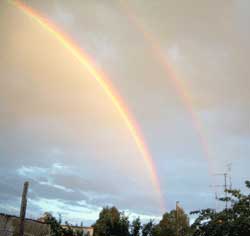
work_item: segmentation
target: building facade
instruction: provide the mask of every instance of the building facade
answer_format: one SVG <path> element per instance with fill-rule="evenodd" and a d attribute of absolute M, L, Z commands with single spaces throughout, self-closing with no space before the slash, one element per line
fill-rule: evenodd
<path fill-rule="evenodd" d="M 63 228 L 66 229 L 69 227 L 76 233 L 77 232 L 83 232 L 83 235 L 86 236 L 93 236 L 94 232 L 94 228 L 92 227 L 77 226 L 73 226 L 69 225 L 71 226 L 66 225 L 62 225 Z"/>
<path fill-rule="evenodd" d="M 0 236 L 19 236 L 19 234 L 20 218 L 18 217 L 4 214 L 0 214 Z M 34 220 L 29 219 L 25 219 L 24 228 L 24 235 L 27 236 L 50 236 L 50 226 L 42 222 L 41 222 Z"/>

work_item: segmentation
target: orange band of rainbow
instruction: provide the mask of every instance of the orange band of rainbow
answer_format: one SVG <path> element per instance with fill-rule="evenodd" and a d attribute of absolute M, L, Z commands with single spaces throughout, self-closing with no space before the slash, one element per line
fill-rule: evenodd
<path fill-rule="evenodd" d="M 165 210 L 165 206 L 159 180 L 154 162 L 141 133 L 140 129 L 132 115 L 127 107 L 117 92 L 103 72 L 99 71 L 95 65 L 95 64 L 85 52 L 74 43 L 72 39 L 64 33 L 56 26 L 49 20 L 33 9 L 22 2 L 18 0 L 10 1 L 13 4 L 19 9 L 42 27 L 46 31 L 53 35 L 63 47 L 69 51 L 72 56 L 76 59 L 92 77 L 99 84 L 110 99 L 122 118 L 126 125 L 138 148 L 143 158 L 145 164 L 149 172 L 151 177 L 152 183 L 156 191 L 161 209 L 163 211 Z"/>

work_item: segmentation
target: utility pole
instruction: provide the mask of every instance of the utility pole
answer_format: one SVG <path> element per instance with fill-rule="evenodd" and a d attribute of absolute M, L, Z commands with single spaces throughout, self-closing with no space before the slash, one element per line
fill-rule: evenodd
<path fill-rule="evenodd" d="M 178 203 L 179 205 L 179 201 L 176 201 L 176 236 L 179 236 L 179 218 L 178 214 L 179 208 Z"/>
<path fill-rule="evenodd" d="M 20 223 L 19 236 L 24 236 L 24 225 L 26 212 L 27 202 L 27 195 L 29 183 L 27 182 L 25 182 L 23 188 L 22 198 L 21 202 L 20 215 Z"/>

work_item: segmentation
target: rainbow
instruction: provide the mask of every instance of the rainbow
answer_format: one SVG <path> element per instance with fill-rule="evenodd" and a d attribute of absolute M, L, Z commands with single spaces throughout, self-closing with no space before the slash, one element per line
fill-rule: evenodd
<path fill-rule="evenodd" d="M 168 77 L 171 81 L 178 95 L 181 99 L 186 109 L 190 115 L 191 121 L 192 121 L 192 125 L 196 131 L 198 138 L 203 150 L 204 156 L 208 164 L 208 170 L 211 176 L 214 174 L 214 161 L 211 154 L 211 149 L 208 141 L 206 137 L 205 131 L 199 118 L 194 108 L 192 94 L 191 96 L 190 90 L 187 85 L 184 81 L 180 79 L 176 72 L 171 65 L 165 55 L 162 51 L 157 39 L 155 38 L 153 34 L 149 33 L 143 25 L 139 21 L 137 17 L 131 9 L 127 1 L 121 1 L 122 6 L 127 17 L 131 23 L 141 34 L 146 42 L 147 42 L 151 50 L 152 54 L 161 66 Z"/>
<path fill-rule="evenodd" d="M 22 2 L 18 0 L 8 1 L 15 6 L 31 19 L 39 25 L 46 31 L 50 33 L 83 67 L 101 87 L 116 108 L 127 127 L 135 143 L 143 158 L 145 164 L 150 174 L 151 178 L 151 182 L 155 189 L 161 210 L 164 211 L 165 209 L 165 204 L 155 164 L 141 132 L 139 126 L 133 117 L 126 105 L 104 73 L 96 68 L 97 67 L 91 58 L 67 35 L 48 19 L 43 16 L 32 8 Z"/>

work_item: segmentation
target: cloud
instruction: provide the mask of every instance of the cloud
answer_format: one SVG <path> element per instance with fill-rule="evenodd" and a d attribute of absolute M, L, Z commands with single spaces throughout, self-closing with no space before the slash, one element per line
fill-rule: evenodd
<path fill-rule="evenodd" d="M 30 203 L 31 205 L 39 208 L 40 210 L 40 214 L 49 210 L 49 211 L 55 215 L 61 214 L 64 220 L 70 220 L 74 222 L 79 222 L 82 220 L 86 219 L 93 222 L 97 219 L 100 209 L 100 208 L 95 207 L 84 204 L 83 206 L 80 204 L 75 204 L 75 205 L 70 202 L 55 199 L 37 198 L 38 199 L 31 200 Z"/>
<path fill-rule="evenodd" d="M 17 173 L 22 176 L 31 178 L 35 180 L 39 179 L 39 177 L 53 176 L 54 175 L 62 174 L 66 175 L 74 173 L 73 170 L 68 167 L 63 165 L 60 163 L 53 163 L 50 167 L 44 168 L 39 167 L 35 166 L 22 166 L 22 167 L 17 169 Z"/>

